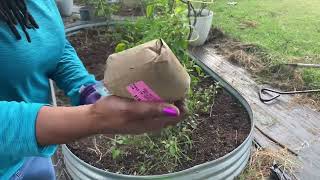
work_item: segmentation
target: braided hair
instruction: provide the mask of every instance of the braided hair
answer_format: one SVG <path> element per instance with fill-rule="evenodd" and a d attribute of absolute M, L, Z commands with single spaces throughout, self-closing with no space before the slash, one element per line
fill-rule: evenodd
<path fill-rule="evenodd" d="M 28 33 L 28 29 L 38 29 L 39 27 L 32 15 L 28 12 L 28 9 L 25 0 L 0 0 L 0 21 L 2 21 L 6 23 L 16 38 L 17 40 L 21 40 L 21 36 L 16 27 L 17 27 L 18 23 L 20 25 L 28 42 L 31 42 L 31 39 Z"/>

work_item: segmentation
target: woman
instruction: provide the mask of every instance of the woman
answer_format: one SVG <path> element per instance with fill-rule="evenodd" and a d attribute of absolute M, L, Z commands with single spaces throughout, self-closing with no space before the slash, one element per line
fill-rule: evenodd
<path fill-rule="evenodd" d="M 79 91 L 82 86 L 89 87 L 97 82 L 93 76 L 88 74 L 73 48 L 66 39 L 64 32 L 64 26 L 54 0 L 0 0 L 0 110 L 0 179 L 56 179 L 50 158 L 56 150 L 56 144 L 64 144 L 78 139 L 96 134 L 113 134 L 117 133 L 128 134 L 133 134 L 159 130 L 164 127 L 176 124 L 181 118 L 180 109 L 173 105 L 161 103 L 146 103 L 136 102 L 113 96 L 104 97 L 93 104 L 71 107 L 50 107 L 50 96 L 48 78 L 53 79 L 56 83 L 70 98 L 73 105 L 79 105 L 81 97 L 84 103 L 90 94 L 83 95 Z"/>

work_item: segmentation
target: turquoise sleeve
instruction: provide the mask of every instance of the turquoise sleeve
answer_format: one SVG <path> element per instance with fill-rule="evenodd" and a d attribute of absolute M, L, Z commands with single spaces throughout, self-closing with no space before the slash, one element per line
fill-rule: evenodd
<path fill-rule="evenodd" d="M 10 159 L 12 161 L 16 160 L 20 160 L 25 157 L 31 156 L 35 156 L 50 157 L 54 153 L 56 149 L 55 145 L 52 146 L 40 147 L 38 145 L 36 137 L 36 122 L 38 113 L 40 109 L 44 104 L 17 102 L 12 102 L 0 101 L 0 120 L 1 124 L 0 129 L 0 160 L 3 162 L 0 162 L 0 166 L 6 167 L 6 160 Z"/>
<path fill-rule="evenodd" d="M 96 83 L 95 77 L 94 76 L 89 74 L 85 68 L 83 64 L 79 58 L 75 50 L 69 42 L 70 41 L 66 40 L 65 49 L 64 47 L 64 52 L 60 60 L 52 77 L 52 79 L 56 82 L 57 86 L 63 90 L 68 97 L 70 97 L 72 106 L 73 105 L 79 105 L 79 93 L 80 87 L 84 85 L 85 86 L 91 84 Z"/>

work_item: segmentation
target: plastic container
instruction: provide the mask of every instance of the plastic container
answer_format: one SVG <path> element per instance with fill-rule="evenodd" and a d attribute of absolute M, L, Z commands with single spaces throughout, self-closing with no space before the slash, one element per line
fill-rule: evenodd
<path fill-rule="evenodd" d="M 189 44 L 192 46 L 199 46 L 203 45 L 206 41 L 210 31 L 212 25 L 213 17 L 213 12 L 206 9 L 204 9 L 201 14 L 201 16 L 196 17 L 196 23 L 194 27 L 193 26 L 194 30 L 191 37 L 192 41 Z M 191 25 L 193 25 L 195 21 L 195 17 L 191 17 Z M 199 12 L 199 8 L 195 11 Z M 191 15 L 193 15 L 192 13 Z"/>
<path fill-rule="evenodd" d="M 80 16 L 80 20 L 83 21 L 89 21 L 93 19 L 93 9 L 92 11 L 91 7 L 90 7 L 84 6 L 86 7 L 81 7 L 79 10 Z"/>
<path fill-rule="evenodd" d="M 71 16 L 73 12 L 73 0 L 56 0 L 57 5 L 61 15 L 62 16 L 66 17 L 67 16 Z"/>
<path fill-rule="evenodd" d="M 109 91 L 105 88 L 102 82 L 98 82 L 98 83 L 86 86 L 83 86 L 80 90 L 80 105 L 93 104 L 97 101 L 102 97 L 110 95 Z"/>

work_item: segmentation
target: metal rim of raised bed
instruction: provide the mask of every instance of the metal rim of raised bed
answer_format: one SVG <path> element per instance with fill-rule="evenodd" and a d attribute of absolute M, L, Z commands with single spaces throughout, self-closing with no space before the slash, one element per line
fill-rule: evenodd
<path fill-rule="evenodd" d="M 106 171 L 92 166 L 80 159 L 70 151 L 66 145 L 61 146 L 64 155 L 64 159 L 68 173 L 75 179 L 126 179 L 130 180 L 135 179 L 202 179 L 232 179 L 239 175 L 245 168 L 250 157 L 253 137 L 253 129 L 254 125 L 253 120 L 253 116 L 251 108 L 247 101 L 230 85 L 204 64 L 193 57 L 189 54 L 190 57 L 211 76 L 217 81 L 244 106 L 249 115 L 251 126 L 250 133 L 243 143 L 231 152 L 213 161 L 207 162 L 178 172 L 160 175 L 139 176 L 118 174 Z M 66 29 L 67 36 L 76 32 L 88 28 L 110 25 L 117 24 L 117 22 L 104 22 L 102 23 L 86 23 L 69 28 Z"/>

